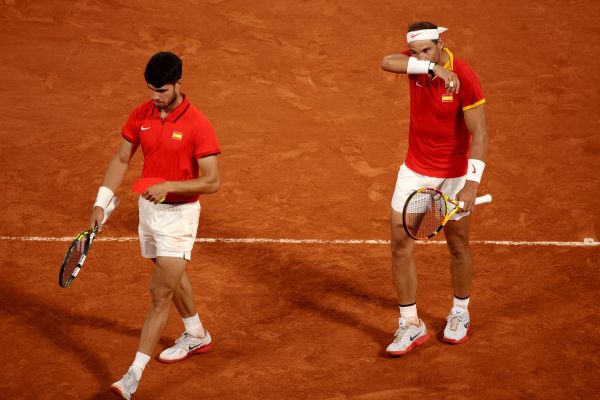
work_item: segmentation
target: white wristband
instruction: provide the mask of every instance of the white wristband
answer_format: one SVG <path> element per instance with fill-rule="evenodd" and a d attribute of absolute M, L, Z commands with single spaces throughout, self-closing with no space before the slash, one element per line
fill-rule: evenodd
<path fill-rule="evenodd" d="M 100 207 L 104 210 L 106 210 L 111 200 L 114 196 L 114 192 L 109 188 L 105 186 L 101 186 L 99 189 L 94 207 Z"/>
<path fill-rule="evenodd" d="M 475 159 L 469 159 L 468 162 L 466 178 L 467 180 L 474 181 L 480 183 L 485 166 L 485 162 L 481 160 Z"/>
<path fill-rule="evenodd" d="M 414 57 L 409 57 L 407 68 L 407 74 L 428 74 L 429 72 L 430 61 L 426 60 L 420 60 Z"/>

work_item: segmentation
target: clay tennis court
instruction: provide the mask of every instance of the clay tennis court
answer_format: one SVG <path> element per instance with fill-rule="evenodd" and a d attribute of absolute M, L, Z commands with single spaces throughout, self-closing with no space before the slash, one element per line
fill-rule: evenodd
<path fill-rule="evenodd" d="M 136 155 L 119 193 L 121 205 L 94 246 L 82 273 L 69 289 L 58 288 L 57 273 L 69 240 L 85 227 L 104 169 L 120 142 L 120 129 L 130 111 L 148 96 L 142 74 L 148 58 L 158 50 L 172 50 L 184 58 L 183 92 L 213 123 L 221 145 L 221 191 L 204 198 L 199 237 L 189 268 L 202 320 L 214 338 L 214 351 L 173 365 L 150 361 L 135 399 L 432 399 L 593 398 L 600 391 L 599 264 L 600 205 L 597 172 L 600 168 L 600 91 L 594 72 L 600 60 L 600 5 L 592 1 L 560 2 L 481 1 L 414 4 L 402 1 L 265 1 L 217 0 L 180 2 L 91 0 L 48 2 L 4 0 L 0 6 L 2 122 L 0 152 L 2 205 L 0 215 L 0 336 L 3 367 L 0 373 L 0 399 L 113 399 L 107 387 L 124 373 L 132 361 L 149 302 L 150 264 L 139 255 L 136 195 L 128 189 L 141 172 L 142 153 Z M 398 168 L 407 150 L 408 96 L 407 79 L 380 71 L 381 57 L 405 49 L 405 27 L 414 20 L 430 20 L 449 29 L 444 35 L 445 44 L 474 67 L 483 84 L 490 141 L 488 166 L 479 192 L 494 195 L 494 202 L 476 210 L 472 232 L 476 270 L 470 308 L 473 324 L 472 339 L 462 346 L 443 345 L 441 337 L 452 296 L 444 238 L 417 247 L 419 312 L 433 336 L 425 345 L 402 358 L 390 359 L 384 351 L 397 327 L 398 312 L 390 274 L 388 210 Z M 174 310 L 154 356 L 180 335 L 183 324 Z"/>

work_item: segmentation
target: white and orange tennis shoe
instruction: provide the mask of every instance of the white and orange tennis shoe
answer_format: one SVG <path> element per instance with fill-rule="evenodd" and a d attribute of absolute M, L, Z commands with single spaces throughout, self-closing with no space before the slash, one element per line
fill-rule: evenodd
<path fill-rule="evenodd" d="M 186 332 L 183 333 L 181 337 L 177 339 L 174 346 L 166 349 L 159 354 L 158 361 L 165 363 L 172 363 L 184 360 L 190 355 L 206 353 L 212 349 L 212 339 L 208 331 L 205 331 L 205 336 L 202 338 L 197 338 L 192 336 Z"/>
<path fill-rule="evenodd" d="M 448 343 L 453 344 L 458 344 L 466 342 L 469 338 L 468 334 L 471 329 L 469 311 L 461 307 L 453 307 L 450 312 L 450 313 L 446 319 L 447 321 L 444 331 L 444 335 L 443 340 Z"/>
<path fill-rule="evenodd" d="M 137 376 L 137 375 L 133 367 L 130 367 L 126 374 L 118 381 L 112 384 L 110 388 L 111 390 L 125 399 L 130 400 L 132 396 L 137 389 L 141 376 Z"/>
<path fill-rule="evenodd" d="M 404 318 L 399 318 L 399 329 L 396 331 L 394 341 L 387 347 L 386 352 L 391 356 L 400 356 L 406 354 L 414 348 L 423 344 L 430 338 L 426 328 L 425 323 L 421 320 L 419 320 L 420 324 L 418 326 L 410 324 L 410 326 Z"/>

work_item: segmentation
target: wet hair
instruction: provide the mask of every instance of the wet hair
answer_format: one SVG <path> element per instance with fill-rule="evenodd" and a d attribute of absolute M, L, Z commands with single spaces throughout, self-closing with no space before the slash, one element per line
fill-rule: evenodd
<path fill-rule="evenodd" d="M 420 22 L 415 22 L 409 25 L 408 28 L 407 33 L 420 30 L 427 29 L 436 29 L 439 27 L 438 26 L 430 22 L 426 21 L 418 21 Z M 439 40 L 431 40 L 436 44 L 437 44 Z"/>
<path fill-rule="evenodd" d="M 182 61 L 176 54 L 169 52 L 158 52 L 151 57 L 147 64 L 144 74 L 146 82 L 156 88 L 159 88 L 167 84 L 174 84 L 182 78 Z"/>

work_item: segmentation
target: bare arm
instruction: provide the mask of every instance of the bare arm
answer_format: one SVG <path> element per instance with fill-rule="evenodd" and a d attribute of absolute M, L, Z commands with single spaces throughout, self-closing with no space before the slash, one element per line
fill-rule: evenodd
<path fill-rule="evenodd" d="M 137 148 L 137 146 L 123 139 L 123 141 L 117 152 L 110 161 L 105 173 L 102 185 L 108 187 L 114 192 L 116 192 L 120 185 L 127 171 L 131 159 Z"/>
<path fill-rule="evenodd" d="M 487 128 L 485 118 L 484 107 L 480 105 L 471 109 L 464 111 L 465 122 L 472 136 L 472 140 L 470 152 L 470 158 L 481 160 L 485 162 L 487 156 L 488 140 Z M 474 207 L 474 202 L 479 184 L 478 182 L 467 180 L 464 187 L 457 195 L 457 199 L 465 203 L 464 211 L 472 211 Z"/>
<path fill-rule="evenodd" d="M 384 57 L 382 63 L 382 69 L 388 72 L 399 74 L 406 74 L 407 72 L 408 61 L 409 57 L 403 54 L 393 54 Z"/>
<path fill-rule="evenodd" d="M 155 203 L 166 197 L 166 193 L 174 193 L 193 196 L 203 194 L 208 194 L 217 192 L 220 186 L 220 182 L 217 158 L 217 155 L 201 158 L 197 160 L 201 174 L 201 176 L 195 179 L 183 181 L 169 181 L 160 183 L 152 186 L 144 193 L 144 198 Z"/>
<path fill-rule="evenodd" d="M 120 185 L 128 168 L 130 160 L 137 149 L 137 146 L 123 139 L 120 147 L 110 161 L 104 175 L 102 186 L 105 186 L 115 193 Z M 100 232 L 102 228 L 102 222 L 104 215 L 104 210 L 100 207 L 97 206 L 93 208 L 90 222 L 90 226 L 98 225 L 99 231 Z"/>
<path fill-rule="evenodd" d="M 470 158 L 478 159 L 485 162 L 487 156 L 488 140 L 487 128 L 483 104 L 465 111 L 464 112 L 465 121 L 468 129 L 472 136 L 472 141 L 470 153 Z"/>
<path fill-rule="evenodd" d="M 410 57 L 404 54 L 393 54 L 384 57 L 382 63 L 382 69 L 388 72 L 399 74 L 407 74 L 408 65 Z M 438 77 L 444 81 L 448 93 L 459 93 L 460 87 L 460 81 L 455 73 L 443 67 L 442 65 L 436 64 L 433 70 L 434 76 Z"/>

